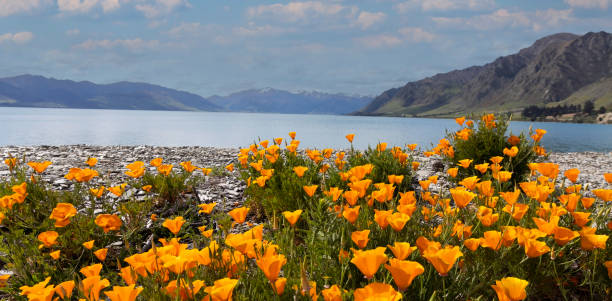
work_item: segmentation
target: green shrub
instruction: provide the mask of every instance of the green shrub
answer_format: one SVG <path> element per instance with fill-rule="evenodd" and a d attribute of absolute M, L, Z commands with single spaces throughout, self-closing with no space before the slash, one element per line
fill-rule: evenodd
<path fill-rule="evenodd" d="M 459 118 L 457 122 L 462 124 L 462 130 L 455 132 L 447 132 L 446 137 L 447 145 L 443 142 L 433 150 L 439 152 L 450 165 L 457 166 L 460 161 L 466 159 L 473 160 L 469 168 L 459 167 L 459 173 L 455 180 L 460 180 L 467 177 L 476 176 L 490 179 L 492 176 L 491 169 L 484 174 L 474 168 L 476 164 L 488 163 L 493 166 L 491 158 L 497 156 L 504 157 L 501 165 L 502 169 L 513 173 L 511 180 L 507 182 L 505 186 L 513 186 L 517 183 L 525 180 L 530 174 L 528 163 L 535 162 L 544 151 L 539 144 L 539 140 L 543 134 L 536 136 L 537 141 L 528 137 L 523 133 L 518 135 L 508 134 L 508 126 L 511 119 L 507 116 L 496 116 L 492 114 L 486 114 L 477 119 L 470 119 L 464 122 Z M 511 150 L 515 146 L 519 151 L 512 157 L 505 154 L 504 150 Z M 529 135 L 534 134 L 530 131 Z"/>

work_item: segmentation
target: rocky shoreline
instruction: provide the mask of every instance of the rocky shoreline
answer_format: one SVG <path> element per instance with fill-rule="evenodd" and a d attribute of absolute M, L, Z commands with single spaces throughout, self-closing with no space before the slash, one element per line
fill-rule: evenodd
<path fill-rule="evenodd" d="M 137 160 L 148 162 L 155 157 L 162 157 L 165 163 L 175 164 L 178 169 L 178 162 L 191 160 L 195 166 L 221 169 L 229 163 L 237 163 L 237 157 L 238 149 L 228 148 L 200 147 L 189 146 L 183 147 L 135 146 L 98 146 L 82 145 L 48 146 L 6 146 L 0 147 L 0 158 L 4 160 L 10 156 L 25 157 L 27 161 L 41 161 L 48 160 L 54 163 L 47 170 L 43 177 L 57 189 L 69 189 L 72 183 L 63 177 L 71 167 L 84 167 L 84 161 L 89 157 L 94 157 L 98 159 L 97 170 L 101 173 L 101 177 L 95 180 L 102 185 L 116 185 L 127 179 L 124 173 L 126 165 Z M 551 153 L 547 161 L 559 163 L 561 174 L 566 170 L 572 168 L 581 169 L 578 182 L 591 188 L 603 188 L 607 187 L 603 174 L 612 171 L 612 153 L 582 152 L 578 153 Z M 200 200 L 206 202 L 225 200 L 230 207 L 236 203 L 242 203 L 245 184 L 238 178 L 238 174 L 235 172 L 209 178 L 197 189 Z M 436 174 L 440 174 L 440 164 L 438 159 L 425 157 L 422 153 L 416 153 L 413 158 L 421 164 L 416 176 L 420 180 Z M 8 167 L 4 164 L 0 164 L 0 181 L 9 175 Z M 438 185 L 445 186 L 443 182 Z"/>

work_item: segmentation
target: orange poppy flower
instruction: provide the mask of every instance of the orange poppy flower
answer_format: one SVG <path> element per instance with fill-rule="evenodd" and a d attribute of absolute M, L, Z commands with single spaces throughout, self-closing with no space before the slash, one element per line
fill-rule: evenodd
<path fill-rule="evenodd" d="M 394 231 L 398 232 L 402 230 L 407 222 L 410 220 L 410 216 L 406 214 L 400 212 L 396 212 L 391 215 L 387 218 L 389 224 L 393 229 Z"/>
<path fill-rule="evenodd" d="M 110 285 L 110 283 L 107 279 L 103 279 L 99 276 L 91 276 L 93 277 L 88 277 L 82 280 L 80 287 L 87 300 L 99 300 L 100 291 Z"/>
<path fill-rule="evenodd" d="M 344 201 L 345 199 L 347 203 L 352 206 L 356 205 L 357 202 L 359 198 L 359 192 L 354 190 L 344 191 L 343 195 Z"/>
<path fill-rule="evenodd" d="M 551 179 L 555 179 L 557 176 L 559 172 L 559 165 L 554 163 L 537 163 L 536 167 L 538 172 L 540 172 L 542 175 L 547 177 Z"/>
<path fill-rule="evenodd" d="M 419 162 L 413 161 L 411 164 L 412 169 L 416 171 L 419 168 L 420 164 Z"/>
<path fill-rule="evenodd" d="M 478 164 L 473 167 L 480 172 L 482 174 L 486 173 L 489 168 L 489 164 L 487 163 L 481 163 L 483 164 Z"/>
<path fill-rule="evenodd" d="M 515 146 L 519 144 L 520 142 L 520 138 L 514 135 L 512 135 L 507 139 L 508 143 L 509 143 L 513 146 Z"/>
<path fill-rule="evenodd" d="M 342 213 L 342 216 L 346 219 L 352 224 L 356 221 L 359 215 L 359 212 L 360 206 L 356 206 L 352 208 L 347 206 L 344 206 L 344 209 Z"/>
<path fill-rule="evenodd" d="M 70 218 L 77 214 L 77 210 L 72 204 L 68 203 L 58 203 L 51 213 L 50 218 L 55 220 L 55 227 L 64 227 L 70 223 Z"/>
<path fill-rule="evenodd" d="M 351 234 L 351 238 L 353 242 L 357 245 L 359 249 L 363 249 L 366 247 L 369 240 L 368 235 L 369 237 L 370 231 L 371 230 L 365 230 L 361 231 L 353 231 Z"/>
<path fill-rule="evenodd" d="M 604 175 L 604 179 L 609 183 L 612 183 L 612 173 L 605 173 Z"/>
<path fill-rule="evenodd" d="M 569 169 L 564 172 L 564 176 L 568 179 L 573 183 L 575 183 L 577 180 L 579 173 L 580 175 L 580 170 L 575 168 L 571 168 L 573 169 Z"/>
<path fill-rule="evenodd" d="M 259 258 L 256 262 L 258 266 L 264 273 L 267 279 L 273 284 L 278 277 L 281 269 L 287 262 L 285 256 L 281 254 L 277 255 L 269 255 Z"/>
<path fill-rule="evenodd" d="M 285 218 L 290 224 L 292 226 L 294 226 L 296 222 L 297 222 L 303 211 L 304 210 L 299 209 L 292 212 L 288 211 L 281 212 Z"/>
<path fill-rule="evenodd" d="M 423 255 L 434 267 L 438 272 L 441 276 L 446 276 L 450 270 L 454 265 L 457 259 L 463 255 L 458 246 L 446 246 L 445 248 L 435 251 L 425 252 Z"/>
<path fill-rule="evenodd" d="M 75 282 L 71 280 L 70 281 L 66 281 L 59 284 L 55 287 L 55 292 L 58 296 L 64 300 L 70 300 L 73 291 L 75 286 Z"/>
<path fill-rule="evenodd" d="M 293 170 L 298 177 L 302 177 L 304 174 L 308 169 L 307 167 L 301 166 L 297 166 L 293 168 Z"/>
<path fill-rule="evenodd" d="M 419 185 L 420 185 L 423 191 L 427 191 L 431 183 L 431 181 L 427 180 L 423 181 L 419 181 Z"/>
<path fill-rule="evenodd" d="M 510 149 L 506 148 L 503 149 L 503 154 L 509 157 L 515 157 L 518 153 L 519 150 L 518 149 L 516 146 L 512 146 Z"/>
<path fill-rule="evenodd" d="M 140 168 L 127 171 L 124 173 L 128 176 L 135 179 L 143 176 L 145 172 L 145 168 L 143 167 L 144 168 Z"/>
<path fill-rule="evenodd" d="M 612 189 L 595 189 L 591 191 L 599 198 L 607 202 L 612 202 Z"/>
<path fill-rule="evenodd" d="M 111 214 L 100 214 L 96 217 L 95 222 L 95 224 L 102 228 L 105 233 L 107 233 L 112 230 L 113 231 L 119 230 L 122 224 L 122 222 L 117 215 Z"/>
<path fill-rule="evenodd" d="M 171 173 L 173 166 L 172 164 L 163 164 L 159 166 L 158 165 L 157 169 L 159 173 L 165 175 L 163 176 L 167 176 Z"/>
<path fill-rule="evenodd" d="M 224 168 L 230 172 L 233 172 L 234 168 L 234 164 L 232 163 L 229 164 L 225 166 L 226 167 Z"/>
<path fill-rule="evenodd" d="M 52 164 L 53 163 L 49 161 L 46 161 L 42 162 L 28 162 L 27 164 L 37 173 L 43 173 L 48 167 L 48 166 Z"/>
<path fill-rule="evenodd" d="M 135 288 L 135 284 L 132 284 L 128 286 L 113 286 L 113 290 L 104 292 L 110 299 L 112 301 L 134 301 L 140 293 L 144 288 L 142 287 Z"/>
<path fill-rule="evenodd" d="M 557 244 L 561 245 L 562 246 L 566 244 L 579 236 L 579 233 L 570 229 L 563 227 L 556 227 L 554 231 L 554 238 Z"/>
<path fill-rule="evenodd" d="M 367 279 L 371 279 L 378 270 L 381 264 L 385 263 L 387 261 L 388 257 L 384 254 L 386 249 L 385 247 L 380 247 L 371 250 L 361 251 L 356 253 L 350 262 L 354 264 L 365 276 Z"/>
<path fill-rule="evenodd" d="M 488 159 L 494 164 L 499 164 L 503 161 L 503 157 L 501 156 L 495 156 Z"/>
<path fill-rule="evenodd" d="M 17 165 L 18 159 L 13 157 L 11 157 L 6 159 L 5 158 L 4 163 L 10 168 L 8 169 L 12 171 L 15 167 Z"/>
<path fill-rule="evenodd" d="M 309 197 L 312 197 L 315 193 L 318 187 L 318 185 L 310 185 L 308 186 L 303 186 L 303 188 L 306 193 Z"/>
<path fill-rule="evenodd" d="M 545 242 L 537 240 L 538 239 L 527 239 L 524 243 L 525 253 L 529 258 L 533 258 L 538 257 L 546 253 L 550 252 L 550 248 L 547 246 Z"/>
<path fill-rule="evenodd" d="M 169 230 L 176 236 L 179 232 L 182 226 L 185 222 L 184 218 L 181 216 L 179 216 L 173 219 L 167 219 L 162 223 L 162 227 L 163 226 Z"/>
<path fill-rule="evenodd" d="M 245 222 L 246 218 L 247 215 L 250 210 L 250 208 L 244 207 L 238 207 L 240 208 L 236 208 L 228 212 L 229 215 L 233 218 L 236 223 L 240 224 Z"/>
<path fill-rule="evenodd" d="M 529 283 L 528 281 L 513 277 L 507 277 L 500 280 L 496 281 L 496 284 L 491 286 L 495 291 L 500 301 L 504 300 L 513 301 L 517 301 L 525 299 L 527 296 L 525 289 Z"/>
<path fill-rule="evenodd" d="M 386 229 L 387 225 L 388 227 L 388 222 L 387 218 L 393 213 L 393 210 L 380 210 L 374 209 L 375 213 L 374 220 L 379 226 L 382 229 Z"/>
<path fill-rule="evenodd" d="M 102 186 L 101 187 L 97 189 L 95 188 L 90 188 L 90 193 L 96 197 L 96 198 L 100 198 L 105 190 L 105 188 L 106 187 Z"/>
<path fill-rule="evenodd" d="M 407 215 L 411 218 L 413 214 L 416 210 L 417 209 L 416 204 L 401 204 L 396 207 L 396 208 L 398 211 Z"/>
<path fill-rule="evenodd" d="M 94 245 L 95 240 L 92 240 L 82 243 L 83 247 L 85 247 L 87 249 L 92 249 Z"/>
<path fill-rule="evenodd" d="M 281 277 L 277 279 L 276 280 L 274 283 L 274 288 L 277 295 L 281 296 L 284 292 L 287 280 L 287 278 Z"/>
<path fill-rule="evenodd" d="M 475 189 L 476 185 L 480 179 L 476 176 L 471 176 L 473 177 L 468 177 L 463 179 L 458 183 L 463 186 L 469 190 L 473 191 Z"/>
<path fill-rule="evenodd" d="M 332 285 L 332 286 L 328 288 L 321 291 L 321 293 L 325 301 L 341 301 L 343 300 L 342 295 L 342 290 L 337 286 L 339 285 Z"/>
<path fill-rule="evenodd" d="M 104 261 L 107 255 L 108 249 L 106 248 L 102 248 L 104 249 L 100 249 L 94 252 L 93 252 L 96 257 L 101 261 Z"/>
<path fill-rule="evenodd" d="M 534 217 L 532 218 L 539 230 L 547 234 L 548 235 L 550 235 L 554 233 L 557 226 L 558 226 L 559 218 L 558 216 L 551 216 L 549 221 L 547 221 L 543 219 Z"/>
<path fill-rule="evenodd" d="M 98 160 L 97 158 L 90 157 L 84 162 L 91 167 L 93 167 L 97 164 Z"/>
<path fill-rule="evenodd" d="M 38 240 L 42 242 L 45 247 L 50 247 L 56 244 L 57 244 L 57 239 L 59 235 L 57 232 L 53 231 L 46 231 L 41 233 L 37 236 Z"/>
<path fill-rule="evenodd" d="M 411 255 L 414 250 L 418 247 L 411 247 L 410 243 L 404 242 L 398 242 L 396 241 L 393 246 L 389 245 L 386 246 L 392 251 L 392 252 L 397 259 L 402 260 L 406 259 L 407 257 Z"/>
<path fill-rule="evenodd" d="M 232 299 L 233 289 L 237 285 L 238 281 L 237 279 L 224 278 L 215 281 L 213 286 L 206 287 L 205 292 L 209 294 L 213 301 L 227 301 Z"/>
<path fill-rule="evenodd" d="M 499 171 L 494 178 L 500 182 L 503 183 L 509 181 L 512 177 L 513 172 L 503 171 Z"/>
<path fill-rule="evenodd" d="M 479 238 L 471 238 L 464 240 L 464 244 L 468 249 L 472 251 L 476 251 L 480 245 L 481 243 L 481 239 Z"/>
<path fill-rule="evenodd" d="M 198 205 L 198 207 L 201 209 L 197 212 L 199 213 L 202 213 L 209 214 L 213 211 L 214 207 L 218 204 L 215 202 L 211 203 L 207 203 Z"/>
<path fill-rule="evenodd" d="M 117 186 L 109 187 L 108 190 L 113 194 L 118 197 L 121 197 L 123 194 L 125 190 L 125 188 L 127 184 L 125 183 L 124 183 Z"/>
<path fill-rule="evenodd" d="M 612 260 L 610 261 L 608 261 L 604 262 L 604 265 L 606 268 L 607 269 L 609 278 L 612 280 Z"/>
<path fill-rule="evenodd" d="M 581 237 L 581 248 L 588 251 L 593 250 L 597 248 L 600 249 L 606 249 L 606 244 L 608 237 L 607 235 L 599 235 L 595 234 L 595 228 L 583 228 L 579 233 Z"/>
<path fill-rule="evenodd" d="M 456 188 L 452 188 L 451 187 L 450 192 L 454 201 L 458 208 L 465 208 L 468 204 L 476 195 L 477 194 L 472 193 L 472 192 Z"/>
<path fill-rule="evenodd" d="M 466 168 L 470 168 L 469 167 L 473 161 L 472 159 L 463 159 L 458 161 L 458 165 L 462 167 L 468 169 Z"/>
<path fill-rule="evenodd" d="M 447 170 L 447 174 L 454 178 L 457 177 L 458 172 L 458 168 L 454 167 L 456 168 L 450 168 Z"/>
<path fill-rule="evenodd" d="M 484 232 L 483 236 L 480 240 L 480 246 L 485 248 L 489 248 L 495 251 L 499 250 L 502 244 L 501 243 L 502 236 L 501 232 L 497 231 L 488 231 Z"/>
<path fill-rule="evenodd" d="M 477 213 L 477 217 L 482 224 L 487 227 L 488 227 L 495 223 L 499 218 L 499 214 L 495 213 L 494 215 L 493 213 L 493 209 L 484 206 L 480 206 Z"/>
<path fill-rule="evenodd" d="M 98 264 L 100 263 L 96 264 L 95 264 L 81 268 L 80 271 L 85 277 L 90 277 L 99 275 L 100 272 L 102 268 L 102 264 Z"/>
<path fill-rule="evenodd" d="M 515 189 L 514 191 L 510 192 L 511 191 L 505 192 L 501 192 L 499 193 L 502 198 L 510 205 L 514 205 L 518 199 L 521 193 L 521 191 Z"/>
<path fill-rule="evenodd" d="M 527 212 L 529 208 L 529 206 L 525 204 L 517 203 L 513 205 L 507 205 L 501 210 L 503 211 L 510 214 L 516 221 L 520 221 Z"/>
<path fill-rule="evenodd" d="M 402 294 L 394 290 L 392 286 L 387 284 L 375 282 L 367 285 L 366 287 L 357 289 L 354 292 L 354 300 L 357 301 L 379 300 L 398 301 L 402 299 Z"/>
<path fill-rule="evenodd" d="M 210 238 L 211 237 L 213 233 L 213 229 L 209 230 L 206 230 L 206 226 L 200 226 L 202 227 L 198 227 L 198 229 L 202 235 L 206 237 L 206 238 Z"/>
<path fill-rule="evenodd" d="M 415 277 L 424 273 L 424 267 L 420 263 L 413 261 L 404 261 L 393 258 L 389 260 L 389 264 L 384 267 L 391 272 L 393 279 L 399 290 L 399 291 L 403 291 L 411 285 Z"/>
<path fill-rule="evenodd" d="M 51 257 L 55 260 L 59 259 L 60 255 L 60 252 L 62 251 L 58 250 L 57 251 L 51 252 L 49 253 L 50 257 Z"/>
<path fill-rule="evenodd" d="M 574 218 L 574 222 L 577 226 L 582 227 L 584 227 L 590 220 L 589 218 L 591 213 L 587 212 L 571 212 L 572 217 Z"/>
<path fill-rule="evenodd" d="M 583 197 L 580 199 L 582 204 L 585 209 L 589 209 L 593 204 L 595 200 L 594 198 L 587 197 Z"/>
<path fill-rule="evenodd" d="M 150 161 L 150 165 L 154 167 L 158 167 L 162 164 L 163 160 L 163 158 L 158 158 L 160 157 L 156 158 L 155 158 Z"/>

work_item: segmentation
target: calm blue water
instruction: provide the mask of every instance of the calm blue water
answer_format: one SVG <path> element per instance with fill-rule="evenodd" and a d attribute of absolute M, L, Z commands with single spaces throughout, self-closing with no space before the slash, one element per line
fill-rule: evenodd
<path fill-rule="evenodd" d="M 142 145 L 179 146 L 191 145 L 225 147 L 235 147 L 246 146 L 256 140 L 277 137 L 288 137 L 287 132 L 296 131 L 302 147 L 320 147 L 345 148 L 349 145 L 344 136 L 349 133 L 355 133 L 354 147 L 362 148 L 386 141 L 390 146 L 415 143 L 424 148 L 428 148 L 444 136 L 445 129 L 457 130 L 458 126 L 452 119 L 439 119 L 371 117 L 317 115 L 295 115 L 273 114 L 149 111 L 22 108 L 0 108 L 0 145 L 54 145 L 77 144 L 106 145 Z M 612 125 L 523 122 L 511 122 L 511 130 L 515 133 L 528 130 L 529 126 L 549 131 L 541 141 L 548 150 L 565 152 L 572 151 L 612 151 Z"/>

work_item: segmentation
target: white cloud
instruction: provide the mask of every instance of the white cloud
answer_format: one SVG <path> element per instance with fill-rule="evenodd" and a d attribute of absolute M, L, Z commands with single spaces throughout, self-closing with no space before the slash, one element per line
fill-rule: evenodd
<path fill-rule="evenodd" d="M 153 18 L 173 12 L 176 9 L 180 7 L 190 7 L 189 1 L 185 0 L 157 0 L 153 1 L 147 1 L 143 4 L 138 4 L 134 7 L 144 14 L 148 18 Z"/>
<path fill-rule="evenodd" d="M 581 8 L 594 9 L 598 8 L 603 9 L 607 9 L 609 4 L 612 3 L 612 1 L 610 0 L 565 0 L 565 4 L 566 3 L 571 7 L 577 7 Z"/>
<path fill-rule="evenodd" d="M 461 10 L 486 10 L 495 7 L 495 0 L 408 0 L 410 1 L 400 2 L 393 7 L 400 13 L 405 13 L 417 8 L 419 8 L 424 11 L 438 11 Z"/>
<path fill-rule="evenodd" d="M 374 24 L 382 22 L 386 18 L 386 14 L 385 14 L 381 12 L 372 13 L 370 12 L 362 11 L 359 15 L 356 21 L 356 25 L 357 23 L 362 29 L 366 29 L 374 25 Z"/>
<path fill-rule="evenodd" d="M 381 34 L 362 37 L 355 39 L 359 44 L 369 48 L 375 48 L 392 47 L 406 42 L 409 43 L 429 43 L 434 41 L 437 37 L 435 34 L 418 27 L 406 27 L 398 29 L 398 34 Z"/>
<path fill-rule="evenodd" d="M 104 13 L 112 12 L 128 4 L 132 4 L 134 8 L 144 14 L 148 18 L 155 18 L 170 13 L 176 9 L 183 6 L 190 7 L 188 0 L 57 0 L 58 9 L 62 12 L 71 13 L 87 13 L 95 9 L 99 9 L 101 8 Z M 11 1 L 9 0 L 0 0 L 1 1 Z"/>
<path fill-rule="evenodd" d="M 145 40 L 138 38 L 134 39 L 125 39 L 107 40 L 109 39 L 101 40 L 88 40 L 72 47 L 77 49 L 86 50 L 109 49 L 121 48 L 126 49 L 132 51 L 138 51 L 157 48 L 160 44 L 158 40 Z"/>
<path fill-rule="evenodd" d="M 88 12 L 96 6 L 101 1 L 97 0 L 58 0 L 57 2 L 59 10 L 63 12 L 74 12 L 83 13 Z"/>
<path fill-rule="evenodd" d="M 316 18 L 325 17 L 333 17 L 351 15 L 355 16 L 359 8 L 343 6 L 339 4 L 327 3 L 319 1 L 306 1 L 304 2 L 292 2 L 285 4 L 260 5 L 255 7 L 250 7 L 247 11 L 247 15 L 252 18 L 255 17 L 275 17 L 286 22 L 309 22 Z"/>
<path fill-rule="evenodd" d="M 30 41 L 34 37 L 33 33 L 29 32 L 19 32 L 14 34 L 10 33 L 7 33 L 0 35 L 0 44 L 11 42 L 17 44 L 24 44 Z"/>
<path fill-rule="evenodd" d="M 50 3 L 51 0 L 0 0 L 0 17 L 3 17 L 24 12 L 28 12 Z"/>
<path fill-rule="evenodd" d="M 559 10 L 554 9 L 542 10 L 538 10 L 533 12 L 519 11 L 512 11 L 505 9 L 499 9 L 489 14 L 479 15 L 467 18 L 453 17 L 435 17 L 431 19 L 439 25 L 457 28 L 466 28 L 482 30 L 493 30 L 511 27 L 515 28 L 520 27 L 530 28 L 535 31 L 539 31 L 546 27 L 553 28 L 563 24 L 574 22 L 573 9 Z"/>
<path fill-rule="evenodd" d="M 75 36 L 80 34 L 80 30 L 78 29 L 70 29 L 65 32 L 66 35 L 71 36 Z"/>
<path fill-rule="evenodd" d="M 399 33 L 403 36 L 404 40 L 415 43 L 428 42 L 432 42 L 436 37 L 436 35 L 421 28 L 417 27 L 405 27 L 398 30 Z"/>
<path fill-rule="evenodd" d="M 373 48 L 380 48 L 394 46 L 398 45 L 402 43 L 401 39 L 395 36 L 386 34 L 381 34 L 377 35 L 374 35 L 357 38 L 356 41 L 360 44 L 366 47 Z"/>
<path fill-rule="evenodd" d="M 244 27 L 243 26 L 234 28 L 233 33 L 237 35 L 246 36 L 277 35 L 296 31 L 294 29 L 290 28 L 273 26 L 269 25 L 257 26 L 252 23 L 248 26 Z"/>

